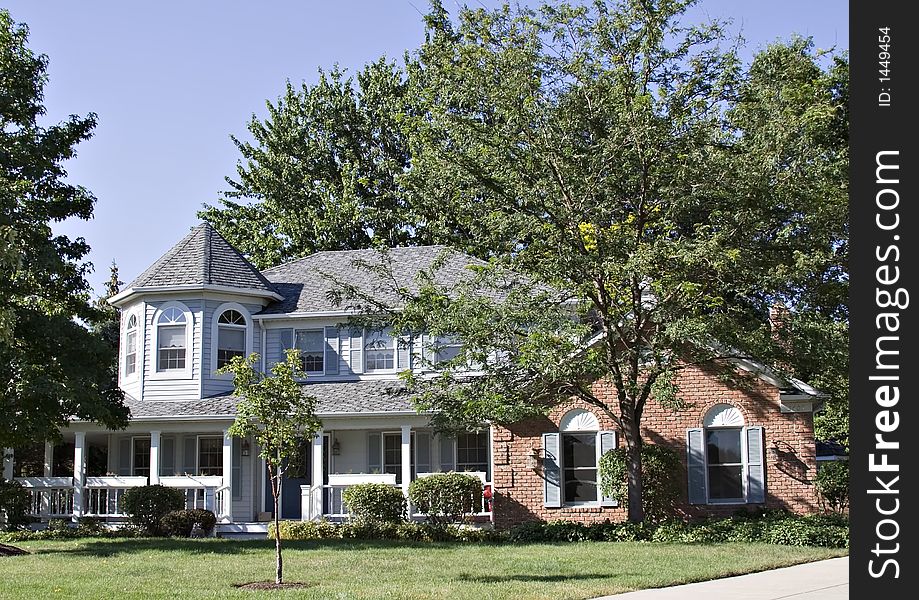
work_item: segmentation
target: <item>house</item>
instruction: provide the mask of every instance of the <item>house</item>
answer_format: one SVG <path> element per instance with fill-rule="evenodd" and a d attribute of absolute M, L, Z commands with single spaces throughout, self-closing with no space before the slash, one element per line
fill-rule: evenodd
<path fill-rule="evenodd" d="M 122 518 L 121 498 L 127 489 L 153 482 L 184 490 L 188 506 L 213 509 L 224 531 L 261 531 L 273 505 L 264 465 L 252 440 L 229 437 L 227 430 L 235 416 L 232 379 L 215 371 L 235 356 L 259 353 L 263 370 L 282 359 L 285 349 L 299 348 L 308 376 L 304 391 L 316 397 L 323 430 L 303 443 L 301 455 L 292 461 L 282 486 L 280 516 L 285 519 L 344 518 L 341 491 L 357 482 L 376 481 L 406 488 L 413 479 L 433 471 L 474 471 L 493 492 L 493 501 L 483 506 L 480 517 L 502 527 L 537 518 L 588 521 L 624 518 L 624 509 L 597 492 L 597 460 L 601 453 L 622 443 L 611 421 L 594 408 L 572 401 L 540 419 L 448 437 L 431 430 L 429 415 L 417 413 L 396 374 L 417 366 L 415 358 L 428 341 L 396 339 L 384 332 L 357 330 L 345 325 L 351 313 L 334 302 L 330 291 L 343 282 L 374 294 L 388 293 L 358 261 L 380 260 L 376 251 L 321 252 L 260 272 L 208 224 L 199 225 L 109 301 L 121 310 L 120 383 L 132 414 L 129 427 L 121 431 L 108 431 L 92 423 L 75 421 L 63 433 L 63 444 L 46 444 L 31 461 L 22 450 L 4 464 L 4 477 L 16 477 L 32 491 L 34 513 L 42 517 L 81 517 Z M 819 393 L 800 382 L 785 382 L 758 365 L 748 364 L 758 381 L 753 390 L 733 390 L 700 368 L 686 369 L 677 383 L 690 400 L 689 408 L 675 413 L 651 403 L 644 418 L 646 440 L 677 448 L 686 466 L 685 512 L 694 515 L 727 513 L 743 506 L 781 506 L 800 512 L 814 509 L 812 480 L 815 470 L 813 411 L 820 405 Z M 446 253 L 443 246 L 395 248 L 389 254 L 395 278 L 405 281 Z M 451 251 L 437 274 L 446 286 L 463 276 L 473 258 Z M 611 394 L 612 390 L 597 382 L 598 394 Z M 449 344 L 437 350 L 449 354 Z"/>

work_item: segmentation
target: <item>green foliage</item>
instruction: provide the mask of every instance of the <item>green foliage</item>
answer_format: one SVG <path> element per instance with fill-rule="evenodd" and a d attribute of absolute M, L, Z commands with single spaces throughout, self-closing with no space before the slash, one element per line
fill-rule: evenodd
<path fill-rule="evenodd" d="M 29 491 L 16 481 L 8 481 L 0 479 L 0 530 L 10 531 L 20 529 L 31 521 L 27 515 L 29 511 L 30 497 Z"/>
<path fill-rule="evenodd" d="M 848 508 L 849 498 L 849 464 L 847 460 L 829 461 L 819 467 L 815 480 L 815 485 L 822 501 L 829 510 L 839 513 L 845 512 Z"/>
<path fill-rule="evenodd" d="M 139 528 L 148 535 L 162 535 L 161 522 L 163 517 L 170 512 L 180 510 L 185 507 L 185 496 L 182 490 L 156 484 L 127 489 L 121 500 L 123 510 L 128 516 L 131 523 Z"/>
<path fill-rule="evenodd" d="M 274 102 L 267 102 L 268 116 L 264 121 L 253 116 L 248 126 L 253 142 L 232 138 L 241 155 L 235 179 L 228 179 L 231 188 L 216 206 L 207 206 L 199 214 L 262 269 L 321 250 L 361 249 L 379 245 L 400 246 L 423 241 L 423 225 L 411 215 L 397 180 L 408 166 L 408 148 L 399 120 L 407 102 L 405 75 L 396 65 L 382 58 L 361 68 L 354 80 L 337 67 L 321 72 L 315 85 L 304 84 L 298 89 L 288 82 L 286 92 Z"/>
<path fill-rule="evenodd" d="M 425 514 L 430 523 L 439 525 L 462 522 L 466 517 L 481 510 L 483 489 L 482 481 L 476 476 L 453 472 L 439 473 L 416 479 L 410 483 L 408 492 L 411 503 L 419 511 Z"/>
<path fill-rule="evenodd" d="M 324 540 L 347 539 L 372 540 L 394 540 L 420 542 L 450 542 L 497 543 L 505 540 L 505 533 L 490 529 L 410 522 L 369 522 L 333 523 L 326 521 L 280 521 L 279 526 L 282 539 L 295 540 Z M 271 522 L 268 533 L 269 539 L 274 539 L 276 528 Z"/>
<path fill-rule="evenodd" d="M 204 509 L 184 509 L 167 512 L 160 520 L 160 530 L 163 535 L 170 537 L 189 537 L 193 528 L 196 523 L 200 525 L 206 535 L 210 535 L 214 528 L 217 520 L 215 515 L 212 511 Z"/>
<path fill-rule="evenodd" d="M 364 483 L 351 486 L 344 490 L 342 497 L 343 501 L 346 505 L 351 518 L 355 523 L 362 524 L 399 523 L 405 519 L 407 507 L 405 497 L 400 488 L 380 483 Z"/>
<path fill-rule="evenodd" d="M 682 483 L 681 475 L 682 467 L 679 456 L 675 451 L 668 447 L 651 444 L 643 444 L 641 450 L 641 474 L 643 486 L 642 500 L 644 508 L 645 519 L 655 522 L 662 520 L 673 514 L 676 502 L 680 496 Z M 599 468 L 601 487 L 603 494 L 614 498 L 624 505 L 628 503 L 627 488 L 628 460 L 627 449 L 620 447 L 605 453 L 600 459 Z"/>
<path fill-rule="evenodd" d="M 65 162 L 75 157 L 75 146 L 90 137 L 97 121 L 94 113 L 83 117 L 72 115 L 65 121 L 45 126 L 44 88 L 47 82 L 47 56 L 34 54 L 27 46 L 28 28 L 14 22 L 7 11 L 0 8 L 0 120 L 3 124 L 0 158 L 0 447 L 21 447 L 33 441 L 57 438 L 60 429 L 71 419 L 96 421 L 109 428 L 123 427 L 128 419 L 112 358 L 112 349 L 101 334 L 90 331 L 81 323 L 93 323 L 100 315 L 90 302 L 90 288 L 84 277 L 89 267 L 82 262 L 90 248 L 82 238 L 71 239 L 52 230 L 52 224 L 74 218 L 87 220 L 92 217 L 95 199 L 87 189 L 66 181 Z"/>

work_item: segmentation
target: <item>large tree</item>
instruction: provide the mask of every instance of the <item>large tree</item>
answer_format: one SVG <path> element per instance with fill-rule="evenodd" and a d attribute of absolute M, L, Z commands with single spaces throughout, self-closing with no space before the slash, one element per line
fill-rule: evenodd
<path fill-rule="evenodd" d="M 456 290 L 441 289 L 427 272 L 413 289 L 401 288 L 405 308 L 376 306 L 402 332 L 423 330 L 463 339 L 464 349 L 455 360 L 437 365 L 441 377 L 412 380 L 424 407 L 438 411 L 441 425 L 461 427 L 486 421 L 508 422 L 576 397 L 605 412 L 622 432 L 628 455 L 628 515 L 632 521 L 642 520 L 641 421 L 648 401 L 681 406 L 676 376 L 689 365 L 705 365 L 736 385 L 750 384 L 732 365 L 735 359 L 760 358 L 790 371 L 788 341 L 769 326 L 769 312 L 779 303 L 793 313 L 814 307 L 807 300 L 841 285 L 845 230 L 844 154 L 834 126 L 845 117 L 834 77 L 826 74 L 809 44 L 797 42 L 768 49 L 745 71 L 719 25 L 683 26 L 679 19 L 691 2 L 628 0 L 613 4 L 568 5 L 555 3 L 533 9 L 461 10 L 455 23 L 437 2 L 427 19 L 427 37 L 409 71 L 410 92 L 420 108 L 407 120 L 412 167 L 402 182 L 420 219 L 451 245 L 494 259 Z M 597 394 L 591 383 L 600 380 L 612 387 L 612 396 Z M 478 377 L 458 379 L 469 362 L 481 372 Z"/>
<path fill-rule="evenodd" d="M 285 93 L 275 103 L 267 102 L 268 116 L 263 119 L 253 115 L 248 126 L 252 141 L 232 137 L 242 156 L 235 179 L 227 178 L 230 188 L 216 206 L 206 206 L 199 214 L 262 269 L 318 251 L 365 248 L 375 245 L 393 246 L 411 244 L 423 234 L 406 205 L 396 179 L 408 166 L 407 148 L 398 117 L 407 110 L 404 74 L 395 64 L 382 59 L 367 65 L 357 73 L 356 80 L 337 67 L 320 73 L 315 85 L 303 84 L 298 88 L 288 83 Z"/>
<path fill-rule="evenodd" d="M 58 430 L 72 417 L 97 421 L 112 428 L 125 425 L 127 416 L 107 342 L 82 324 L 97 321 L 98 313 L 90 301 L 90 289 L 84 277 L 89 265 L 82 261 L 90 248 L 82 238 L 72 239 L 52 232 L 52 224 L 70 218 L 91 219 L 95 199 L 87 189 L 66 181 L 64 163 L 75 156 L 75 145 L 89 138 L 96 122 L 95 115 L 73 116 L 63 122 L 45 127 L 38 123 L 46 111 L 42 101 L 46 77 L 47 57 L 34 54 L 27 46 L 27 26 L 14 23 L 8 12 L 0 10 L 0 142 L 0 448 L 19 446 L 58 435 Z"/>

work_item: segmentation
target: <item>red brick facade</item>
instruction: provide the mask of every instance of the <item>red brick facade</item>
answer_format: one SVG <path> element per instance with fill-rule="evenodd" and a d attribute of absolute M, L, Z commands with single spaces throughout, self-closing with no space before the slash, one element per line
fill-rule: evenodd
<path fill-rule="evenodd" d="M 686 516 L 727 515 L 745 507 L 785 508 L 800 513 L 816 511 L 816 500 L 812 480 L 816 472 L 815 446 L 812 413 L 781 413 L 778 388 L 757 379 L 752 390 L 733 389 L 713 375 L 698 368 L 686 368 L 676 382 L 688 406 L 678 412 L 665 408 L 652 400 L 646 407 L 642 421 L 644 442 L 665 445 L 677 451 L 683 462 L 681 477 L 683 493 L 680 509 Z M 702 427 L 705 413 L 715 404 L 731 404 L 742 412 L 745 426 L 763 426 L 765 435 L 764 452 L 766 464 L 766 503 L 757 505 L 689 505 L 687 501 L 686 443 L 687 429 Z M 524 521 L 541 520 L 568 520 L 585 522 L 625 520 L 625 508 L 575 507 L 548 508 L 544 506 L 544 483 L 541 464 L 543 433 L 558 432 L 561 419 L 569 410 L 580 408 L 590 411 L 597 417 L 601 430 L 616 430 L 615 425 L 607 415 L 581 401 L 571 401 L 555 408 L 548 418 L 523 422 L 507 427 L 496 426 L 493 431 L 494 492 L 494 516 L 496 528 L 505 528 Z M 608 383 L 599 382 L 593 387 L 596 394 L 613 402 L 615 391 Z M 618 444 L 625 444 L 620 434 Z"/>

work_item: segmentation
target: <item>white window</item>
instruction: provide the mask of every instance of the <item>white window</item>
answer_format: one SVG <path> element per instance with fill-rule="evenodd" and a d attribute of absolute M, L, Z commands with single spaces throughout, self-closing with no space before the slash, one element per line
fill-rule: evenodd
<path fill-rule="evenodd" d="M 763 428 L 745 426 L 745 420 L 740 410 L 730 404 L 716 404 L 705 415 L 702 428 L 687 430 L 687 453 L 689 500 L 691 504 L 704 504 L 761 503 L 765 498 L 765 474 L 763 450 L 764 445 Z"/>
<path fill-rule="evenodd" d="M 151 442 L 150 438 L 132 438 L 132 476 L 138 476 L 149 477 L 150 473 L 150 466 Z"/>
<path fill-rule="evenodd" d="M 564 503 L 569 504 L 592 503 L 597 501 L 597 433 L 565 433 L 561 435 L 562 444 L 563 484 Z"/>
<path fill-rule="evenodd" d="M 461 345 L 456 339 L 451 337 L 439 336 L 431 341 L 428 348 L 426 356 L 434 364 L 446 362 L 452 360 L 458 356 L 461 350 Z"/>
<path fill-rule="evenodd" d="M 202 437 L 198 437 L 198 475 L 203 476 L 219 476 L 223 475 L 223 439 L 220 437 Z"/>
<path fill-rule="evenodd" d="M 186 366 L 186 349 L 187 337 L 186 332 L 187 318 L 185 313 L 177 307 L 171 306 L 164 309 L 157 320 L 158 371 L 183 370 Z"/>
<path fill-rule="evenodd" d="M 479 432 L 469 432 L 458 434 L 456 438 L 456 471 L 463 472 L 489 472 L 488 448 L 489 442 L 489 436 L 487 431 L 481 431 Z"/>
<path fill-rule="evenodd" d="M 597 417 L 589 411 L 581 409 L 574 409 L 566 413 L 561 419 L 558 434 L 544 434 L 545 451 L 548 459 L 558 462 L 550 467 L 554 473 L 546 479 L 547 506 L 576 505 L 589 505 L 612 506 L 616 503 L 612 498 L 602 497 L 599 487 L 599 460 L 603 453 L 613 450 L 616 446 L 616 433 L 612 431 L 601 431 Z M 550 465 L 546 465 L 548 473 Z"/>
<path fill-rule="evenodd" d="M 297 330 L 295 333 L 295 346 L 300 352 L 303 372 L 311 373 L 324 373 L 324 361 L 325 343 L 323 330 Z"/>
<path fill-rule="evenodd" d="M 126 327 L 125 344 L 125 375 L 130 376 L 135 374 L 137 370 L 137 352 L 138 330 L 138 321 L 137 316 L 132 314 L 128 319 Z"/>
<path fill-rule="evenodd" d="M 229 309 L 222 312 L 218 318 L 217 351 L 217 369 L 227 366 L 234 357 L 245 357 L 247 324 L 246 318 L 237 310 Z"/>
<path fill-rule="evenodd" d="M 395 339 L 388 332 L 374 331 L 367 331 L 365 336 L 364 353 L 364 371 L 370 373 L 377 371 L 390 371 L 396 369 L 396 354 Z"/>

